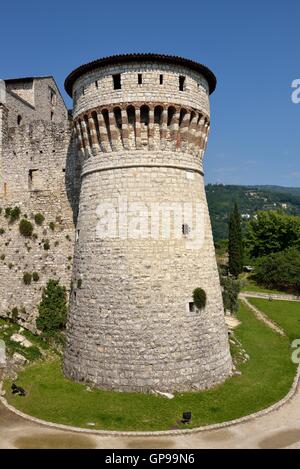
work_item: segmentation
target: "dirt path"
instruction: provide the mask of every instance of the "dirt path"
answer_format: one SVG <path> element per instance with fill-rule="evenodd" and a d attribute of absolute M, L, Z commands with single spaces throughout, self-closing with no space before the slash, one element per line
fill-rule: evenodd
<path fill-rule="evenodd" d="M 281 335 L 284 336 L 286 335 L 284 331 L 276 324 L 267 317 L 263 312 L 253 305 L 248 301 L 246 296 L 241 295 L 240 298 L 243 303 L 254 313 L 257 318 L 263 322 L 269 327 L 276 332 Z"/>
<path fill-rule="evenodd" d="M 249 291 L 241 291 L 239 295 L 240 298 L 249 297 L 268 299 L 272 298 L 272 300 L 293 301 L 300 301 L 300 296 L 293 295 L 287 294 L 265 293 Z"/>
<path fill-rule="evenodd" d="M 289 447 L 300 448 L 300 391 L 299 386 L 296 394 L 290 401 L 278 410 L 266 415 L 228 428 L 186 435 L 147 437 L 133 437 L 103 436 L 88 434 L 80 434 L 70 431 L 61 431 L 28 421 L 10 412 L 0 402 L 0 448 L 113 448 L 135 449 L 140 448 L 228 448 L 285 448 Z"/>

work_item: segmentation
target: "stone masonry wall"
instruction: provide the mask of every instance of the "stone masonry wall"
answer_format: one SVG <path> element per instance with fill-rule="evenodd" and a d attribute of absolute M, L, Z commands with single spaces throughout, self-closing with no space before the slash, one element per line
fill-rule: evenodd
<path fill-rule="evenodd" d="M 204 187 L 202 161 L 209 125 L 208 87 L 204 76 L 180 66 L 153 63 L 149 64 L 126 64 L 100 68 L 82 75 L 74 84 L 74 113 L 79 157 L 83 159 L 81 188 L 73 270 L 73 289 L 71 294 L 64 367 L 65 374 L 75 380 L 90 382 L 99 387 L 127 391 L 146 391 L 154 388 L 166 391 L 182 391 L 207 388 L 224 380 L 232 370 L 220 288 Z M 196 222 L 195 213 L 186 233 L 183 216 L 171 218 L 171 236 L 164 236 L 161 227 L 155 236 L 149 230 L 151 225 L 158 226 L 159 216 L 151 211 L 152 204 L 166 206 L 192 204 L 193 209 L 198 205 L 202 211 L 202 230 L 197 238 L 199 244 L 192 247 L 190 230 Z M 197 286 L 203 288 L 207 296 L 206 307 L 199 311 L 193 307 L 192 293 Z M 121 89 L 114 89 L 112 74 L 121 74 Z M 109 236 L 101 229 L 104 220 L 112 230 Z M 155 121 L 155 109 L 159 105 L 162 109 L 161 118 Z M 185 75 L 185 86 L 179 90 L 179 78 Z M 107 204 L 107 212 L 103 211 L 103 203 Z M 128 233 L 128 223 L 132 230 Z"/>
<path fill-rule="evenodd" d="M 42 290 L 49 278 L 58 279 L 69 291 L 74 244 L 74 221 L 76 217 L 76 201 L 77 195 L 75 185 L 79 181 L 76 167 L 74 142 L 69 122 L 57 124 L 40 120 L 30 124 L 9 128 L 2 149 L 0 183 L 0 277 L 0 316 L 9 316 L 13 308 L 18 307 L 20 322 L 34 331 L 38 304 L 41 298 Z M 34 235 L 30 238 L 23 237 L 19 232 L 19 219 L 12 223 L 5 216 L 5 208 L 17 206 L 21 209 L 21 218 L 26 218 L 34 225 Z M 28 285 L 23 284 L 23 276 L 25 272 L 38 272 L 39 280 Z M 41 227 L 36 224 L 33 217 L 40 212 L 45 218 Z"/>
<path fill-rule="evenodd" d="M 13 80 L 8 80 L 6 84 L 6 95 L 7 107 L 9 110 L 8 123 L 9 127 L 14 127 L 18 126 L 18 116 L 21 116 L 21 125 L 31 123 L 37 120 L 51 121 L 55 123 L 66 122 L 68 117 L 66 107 L 55 82 L 52 77 L 39 78 L 33 79 L 29 88 L 28 81 L 23 82 L 19 80 L 16 82 Z"/>

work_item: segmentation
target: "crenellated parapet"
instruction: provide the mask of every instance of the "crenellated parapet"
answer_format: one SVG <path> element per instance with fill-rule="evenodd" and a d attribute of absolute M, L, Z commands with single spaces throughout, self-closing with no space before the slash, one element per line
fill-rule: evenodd
<path fill-rule="evenodd" d="M 195 109 L 181 106 L 176 104 L 154 103 L 131 102 L 93 108 L 77 116 L 74 122 L 74 126 L 79 149 L 85 158 L 104 153 L 108 153 L 121 150 L 156 150 L 177 151 L 189 153 L 201 159 L 206 147 L 210 123 L 209 116 Z"/>

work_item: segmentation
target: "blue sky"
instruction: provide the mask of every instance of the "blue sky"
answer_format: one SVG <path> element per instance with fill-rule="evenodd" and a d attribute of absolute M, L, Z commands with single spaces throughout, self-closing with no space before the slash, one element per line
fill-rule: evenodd
<path fill-rule="evenodd" d="M 300 105 L 293 104 L 291 98 L 293 80 L 300 79 L 300 57 L 299 36 L 300 0 L 286 0 L 280 3 L 269 0 L 252 1 L 222 0 L 210 1 L 195 0 L 109 1 L 93 0 L 85 1 L 53 0 L 49 3 L 33 0 L 2 2 L 0 9 L 1 26 L 0 31 L 0 78 L 39 75 L 54 75 L 61 89 L 66 75 L 76 67 L 95 58 L 118 53 L 139 52 L 157 52 L 184 56 L 206 64 L 214 71 L 218 80 L 217 90 L 212 96 L 212 127 L 205 159 L 206 181 L 237 184 L 275 184 L 289 186 L 300 186 Z M 71 108 L 71 103 L 64 92 L 67 104 Z"/>

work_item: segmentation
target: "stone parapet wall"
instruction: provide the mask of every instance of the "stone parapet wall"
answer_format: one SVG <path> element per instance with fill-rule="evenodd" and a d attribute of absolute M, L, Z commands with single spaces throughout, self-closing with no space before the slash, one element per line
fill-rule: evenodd
<path fill-rule="evenodd" d="M 176 104 L 184 107 L 193 108 L 209 115 L 209 93 L 208 84 L 205 78 L 201 74 L 182 66 L 154 62 L 145 64 L 141 63 L 119 64 L 99 68 L 84 74 L 76 80 L 73 88 L 74 110 L 74 118 L 87 110 L 101 106 L 123 103 L 140 102 L 154 102 L 169 104 Z M 114 89 L 113 75 L 120 74 L 121 89 Z M 179 77 L 185 77 L 182 92 L 179 87 Z M 141 75 L 142 82 L 139 85 L 139 79 L 138 75 Z M 160 81 L 162 75 L 162 84 Z"/>

